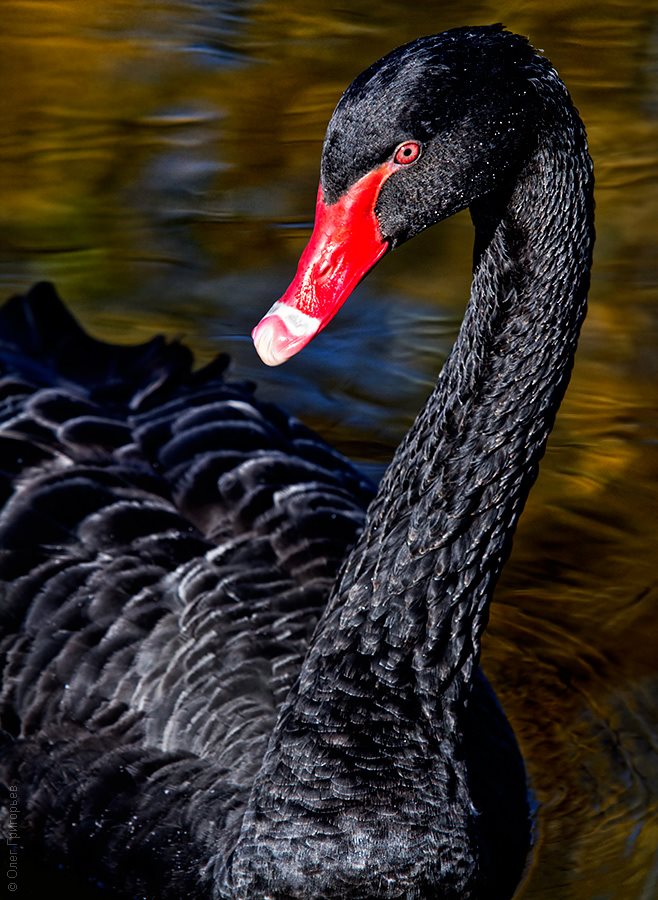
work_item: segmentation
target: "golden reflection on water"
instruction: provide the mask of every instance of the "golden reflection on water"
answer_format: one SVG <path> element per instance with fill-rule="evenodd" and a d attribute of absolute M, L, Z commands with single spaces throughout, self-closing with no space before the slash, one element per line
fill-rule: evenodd
<path fill-rule="evenodd" d="M 503 21 L 545 50 L 567 82 L 587 124 L 597 175 L 597 243 L 590 308 L 571 385 L 494 604 L 483 660 L 519 735 L 539 805 L 537 850 L 522 898 L 651 900 L 658 897 L 658 607 L 656 514 L 658 495 L 658 256 L 658 19 L 652 2 L 442 3 L 358 2 L 318 6 L 308 0 L 245 2 L 186 0 L 144 4 L 135 0 L 3 0 L 0 47 L 0 291 L 4 296 L 40 278 L 51 278 L 87 325 L 110 340 L 143 340 L 155 330 L 185 335 L 203 359 L 220 347 L 231 351 L 241 373 L 260 380 L 263 392 L 301 415 L 346 452 L 367 464 L 384 463 L 418 409 L 454 336 L 468 291 L 471 227 L 465 214 L 421 236 L 385 260 L 326 334 L 282 370 L 264 373 L 245 335 L 286 284 L 309 229 L 323 128 L 339 95 L 351 78 L 379 55 L 413 37 L 461 24 Z"/>

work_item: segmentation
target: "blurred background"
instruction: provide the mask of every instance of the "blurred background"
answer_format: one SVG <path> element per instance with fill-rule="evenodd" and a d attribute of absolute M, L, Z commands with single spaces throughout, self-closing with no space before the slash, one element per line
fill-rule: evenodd
<path fill-rule="evenodd" d="M 157 331 L 185 338 L 203 362 L 220 349 L 231 352 L 236 373 L 259 381 L 260 392 L 301 416 L 376 478 L 428 393 L 459 326 L 469 288 L 472 232 L 467 212 L 433 229 L 386 257 L 324 334 L 284 368 L 267 371 L 256 358 L 247 334 L 287 285 L 310 230 L 324 127 L 343 89 L 366 65 L 404 41 L 455 26 L 501 21 L 545 51 L 565 80 L 587 125 L 597 178 L 597 242 L 590 305 L 572 380 L 493 607 L 482 661 L 519 736 L 538 804 L 536 853 L 519 897 L 642 900 L 658 899 L 658 253 L 658 9 L 655 2 L 506 2 L 353 0 L 319 5 L 311 0 L 2 0 L 0 39 L 0 296 L 6 297 L 39 279 L 51 279 L 86 327 L 105 339 L 135 343 Z"/>

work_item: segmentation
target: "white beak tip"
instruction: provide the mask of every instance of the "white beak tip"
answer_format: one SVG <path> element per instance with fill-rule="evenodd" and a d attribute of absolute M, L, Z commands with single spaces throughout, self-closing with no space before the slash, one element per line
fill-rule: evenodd
<path fill-rule="evenodd" d="M 252 331 L 252 338 L 257 352 L 263 362 L 269 366 L 278 366 L 301 350 L 320 330 L 320 320 L 310 316 L 296 309 L 277 302 Z"/>

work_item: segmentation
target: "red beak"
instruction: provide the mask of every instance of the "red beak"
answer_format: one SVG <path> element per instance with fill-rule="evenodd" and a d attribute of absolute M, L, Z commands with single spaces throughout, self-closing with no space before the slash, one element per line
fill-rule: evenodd
<path fill-rule="evenodd" d="M 333 317 L 365 275 L 388 250 L 388 242 L 382 238 L 375 210 L 381 187 L 396 168 L 390 161 L 371 171 L 349 188 L 341 198 L 331 205 L 325 203 L 321 185 L 318 191 L 314 231 L 300 259 L 295 278 L 285 293 L 261 320 L 251 334 L 262 361 L 271 366 L 284 362 L 304 347 Z"/>

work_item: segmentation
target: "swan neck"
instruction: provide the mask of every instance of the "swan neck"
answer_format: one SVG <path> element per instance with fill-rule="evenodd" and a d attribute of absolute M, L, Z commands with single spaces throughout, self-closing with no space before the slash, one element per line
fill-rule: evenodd
<path fill-rule="evenodd" d="M 407 666 L 421 706 L 434 716 L 438 697 L 443 710 L 462 706 L 471 685 L 494 588 L 510 549 L 515 527 L 538 470 L 554 418 L 569 381 L 580 328 L 585 314 L 593 240 L 592 169 L 582 124 L 570 107 L 568 124 L 560 120 L 536 148 L 513 187 L 472 205 L 476 232 L 472 292 L 459 335 L 430 398 L 395 455 L 369 511 L 367 527 L 347 563 L 329 610 L 340 610 L 340 631 L 352 626 L 362 652 L 381 662 L 384 653 L 386 672 Z"/>

